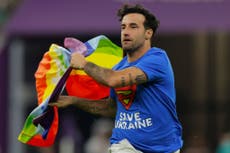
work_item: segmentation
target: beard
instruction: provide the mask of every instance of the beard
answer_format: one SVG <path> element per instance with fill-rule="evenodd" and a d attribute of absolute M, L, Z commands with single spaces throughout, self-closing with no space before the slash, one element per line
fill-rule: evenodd
<path fill-rule="evenodd" d="M 135 51 L 131 48 L 123 48 L 123 51 L 128 54 L 129 53 L 131 53 Z"/>
<path fill-rule="evenodd" d="M 140 45 L 135 44 L 131 44 L 128 46 L 127 46 L 123 44 L 122 47 L 123 51 L 128 54 L 136 52 L 139 48 L 141 48 L 142 45 L 138 44 Z"/>

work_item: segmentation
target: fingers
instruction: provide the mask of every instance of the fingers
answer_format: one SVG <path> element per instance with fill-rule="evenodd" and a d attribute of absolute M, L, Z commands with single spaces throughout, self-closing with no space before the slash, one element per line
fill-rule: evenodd
<path fill-rule="evenodd" d="M 54 102 L 50 103 L 47 105 L 52 107 L 55 106 L 59 107 L 57 106 L 59 106 L 58 103 Z"/>
<path fill-rule="evenodd" d="M 59 96 L 58 100 L 56 102 L 52 102 L 47 105 L 51 107 L 55 107 L 55 106 L 59 108 L 65 108 L 71 105 L 72 103 L 71 104 L 72 98 L 69 96 Z"/>
<path fill-rule="evenodd" d="M 83 70 L 83 68 L 81 68 L 81 67 L 76 65 L 72 63 L 71 64 L 70 66 L 74 69 L 79 70 Z"/>
<path fill-rule="evenodd" d="M 63 103 L 57 102 L 59 103 L 56 102 L 54 103 L 49 103 L 48 106 L 52 107 L 65 108 L 67 106 L 62 104 Z"/>
<path fill-rule="evenodd" d="M 75 69 L 84 69 L 84 67 L 86 63 L 85 57 L 82 55 L 78 53 L 73 53 L 71 56 L 70 66 Z"/>

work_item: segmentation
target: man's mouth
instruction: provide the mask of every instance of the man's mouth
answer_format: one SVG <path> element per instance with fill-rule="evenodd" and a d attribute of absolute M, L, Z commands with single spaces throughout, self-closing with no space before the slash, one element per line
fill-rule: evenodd
<path fill-rule="evenodd" d="M 123 42 L 131 42 L 131 39 L 123 39 Z"/>

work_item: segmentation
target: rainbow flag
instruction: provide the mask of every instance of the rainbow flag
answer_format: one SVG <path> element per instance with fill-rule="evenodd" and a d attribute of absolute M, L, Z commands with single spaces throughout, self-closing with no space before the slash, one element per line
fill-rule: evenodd
<path fill-rule="evenodd" d="M 56 107 L 48 107 L 48 103 L 56 101 L 59 95 L 63 90 L 66 85 L 67 94 L 74 96 L 82 97 L 92 99 L 100 99 L 105 97 L 109 95 L 109 88 L 99 84 L 85 73 L 84 71 L 80 70 L 72 70 L 69 66 L 71 52 L 63 47 L 53 44 L 50 47 L 49 51 L 45 53 L 41 61 L 35 74 L 37 94 L 38 96 L 38 106 L 31 112 L 27 118 L 23 128 L 17 139 L 23 143 L 35 146 L 44 147 L 50 146 L 54 143 L 58 129 L 58 111 Z M 100 35 L 84 43 L 87 48 L 87 52 L 85 52 L 86 60 L 91 61 L 98 65 L 103 66 L 107 68 L 111 68 L 120 61 L 123 55 L 121 48 L 116 45 L 112 42 L 106 37 L 102 35 Z M 83 47 L 77 49 L 85 48 Z"/>
<path fill-rule="evenodd" d="M 107 68 L 111 68 L 122 59 L 123 53 L 120 47 L 119 47 L 113 43 L 106 37 L 102 35 L 94 38 L 86 42 L 85 44 L 87 47 L 86 60 L 94 63 L 100 66 Z M 69 95 L 96 100 L 104 98 L 108 96 L 109 94 L 109 88 L 97 83 L 96 81 L 87 75 L 86 74 L 83 70 L 72 70 L 71 74 L 67 80 L 66 85 L 67 92 Z M 97 92 L 100 91 L 102 92 Z"/>

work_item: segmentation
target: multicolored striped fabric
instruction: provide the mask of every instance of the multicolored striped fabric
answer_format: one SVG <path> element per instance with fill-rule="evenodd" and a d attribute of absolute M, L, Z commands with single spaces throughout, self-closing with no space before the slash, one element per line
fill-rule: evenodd
<path fill-rule="evenodd" d="M 36 86 L 38 101 L 38 106 L 31 112 L 27 118 L 23 128 L 21 132 L 18 137 L 18 140 L 24 143 L 35 146 L 39 146 L 43 147 L 52 145 L 55 139 L 58 129 L 58 112 L 57 108 L 53 107 L 53 108 L 48 107 L 48 103 L 53 99 L 51 96 L 56 86 L 66 70 L 70 64 L 70 52 L 66 49 L 62 47 L 55 44 L 51 44 L 49 51 L 45 53 L 41 61 L 35 74 L 36 82 Z M 39 117 L 45 117 L 40 124 L 36 123 L 36 122 Z M 61 91 L 63 88 L 61 86 Z"/>
<path fill-rule="evenodd" d="M 48 52 L 45 53 L 41 61 L 35 74 L 37 94 L 38 96 L 38 106 L 31 112 L 27 118 L 23 128 L 21 132 L 18 137 L 18 140 L 22 142 L 30 145 L 42 147 L 46 147 L 50 146 L 54 143 L 56 135 L 58 131 L 58 111 L 56 107 L 48 107 L 48 103 L 56 101 L 59 95 L 64 88 L 66 81 L 66 89 L 68 94 L 74 96 L 82 97 L 92 99 L 100 99 L 105 97 L 109 95 L 109 88 L 99 84 L 96 82 L 83 71 L 81 70 L 73 70 L 69 67 L 70 55 L 71 55 L 70 51 L 58 45 L 52 44 Z M 88 41 L 81 46 L 77 48 L 80 53 L 84 53 L 88 61 L 91 61 L 98 65 L 108 68 L 112 68 L 114 65 L 120 61 L 123 55 L 121 48 L 116 45 L 112 42 L 106 37 L 102 35 L 100 35 Z M 87 52 L 80 50 L 87 46 Z"/>
<path fill-rule="evenodd" d="M 106 68 L 111 68 L 117 63 L 120 61 L 123 55 L 122 49 L 110 41 L 107 37 L 103 36 L 98 36 L 86 42 L 85 44 L 87 47 L 88 51 L 86 54 L 86 60 L 94 63 L 100 66 L 102 66 Z M 109 95 L 109 88 L 97 83 L 96 81 L 87 75 L 84 71 L 80 70 L 73 70 L 66 83 L 67 94 L 71 95 L 83 98 L 87 98 L 96 100 L 99 99 L 106 97 Z M 100 91 L 102 92 L 97 92 Z"/>

